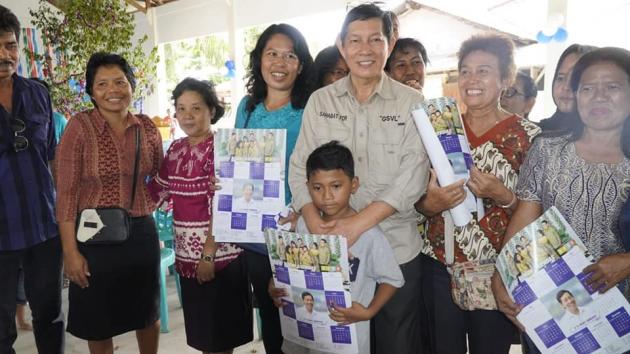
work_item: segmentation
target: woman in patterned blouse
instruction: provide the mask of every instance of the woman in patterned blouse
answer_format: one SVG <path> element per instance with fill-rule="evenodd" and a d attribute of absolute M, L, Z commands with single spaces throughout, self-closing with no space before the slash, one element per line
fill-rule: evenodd
<path fill-rule="evenodd" d="M 627 279 L 630 275 L 630 253 L 625 253 L 617 220 L 630 188 L 630 51 L 618 48 L 601 48 L 586 54 L 579 59 L 574 68 L 571 79 L 571 88 L 575 94 L 577 102 L 577 113 L 573 115 L 570 133 L 563 135 L 542 137 L 536 140 L 523 166 L 517 192 L 520 201 L 508 228 L 505 243 L 514 234 L 533 221 L 549 208 L 555 206 L 570 224 L 597 262 L 585 268 L 584 273 L 591 273 L 589 281 L 592 287 L 603 293 L 617 284 L 629 299 L 630 291 Z M 492 286 L 499 307 L 513 322 L 518 323 L 515 317 L 521 309 L 509 297 L 499 277 L 496 273 Z"/>
<path fill-rule="evenodd" d="M 91 353 L 113 353 L 112 337 L 135 329 L 140 353 L 157 353 L 159 333 L 159 271 L 160 253 L 157 232 L 151 214 L 155 208 L 144 183 L 145 177 L 156 175 L 163 156 L 161 137 L 151 119 L 144 115 L 129 113 L 135 82 L 133 71 L 124 58 L 116 54 L 96 53 L 91 56 L 86 68 L 86 90 L 96 108 L 76 114 L 69 122 L 57 150 L 56 169 L 57 204 L 56 211 L 63 246 L 64 270 L 70 281 L 69 296 L 68 332 L 87 341 Z M 98 245 L 76 242 L 76 215 L 84 209 L 109 207 L 125 208 L 131 215 L 129 238 L 124 242 L 113 245 Z M 135 200 L 130 206 L 136 144 L 135 136 L 138 129 L 140 134 L 140 153 Z"/>
<path fill-rule="evenodd" d="M 428 314 L 427 323 L 422 326 L 428 329 L 430 352 L 449 353 L 466 353 L 468 336 L 469 353 L 508 353 L 515 329 L 500 311 L 474 310 L 468 311 L 458 308 L 451 295 L 451 283 L 445 259 L 445 229 L 453 229 L 455 242 L 454 253 L 454 263 L 472 261 L 495 261 L 501 246 L 505 230 L 517 201 L 513 191 L 516 186 L 520 167 L 535 135 L 539 130 L 533 123 L 501 110 L 499 103 L 502 91 L 511 86 L 515 73 L 512 41 L 500 35 L 474 36 L 463 43 L 459 52 L 459 93 L 468 110 L 463 117 L 464 127 L 471 147 L 474 163 L 467 186 L 474 195 L 483 199 L 485 215 L 481 218 L 474 217 L 470 223 L 462 227 L 448 228 L 441 213 L 463 202 L 466 196 L 463 180 L 444 187 L 438 186 L 433 172 L 425 195 L 415 204 L 419 212 L 429 217 L 423 259 L 423 298 Z"/>
<path fill-rule="evenodd" d="M 160 203 L 171 201 L 173 205 L 173 222 L 175 233 L 176 270 L 181 275 L 181 287 L 187 343 L 192 347 L 205 353 L 231 353 L 232 349 L 252 340 L 251 292 L 245 269 L 243 257 L 239 257 L 243 249 L 233 244 L 215 242 L 212 233 L 212 200 L 214 196 L 208 185 L 214 173 L 214 136 L 210 127 L 223 116 L 224 111 L 211 84 L 187 77 L 176 86 L 173 92 L 177 121 L 187 136 L 172 142 L 157 176 L 148 185 L 153 198 Z"/>

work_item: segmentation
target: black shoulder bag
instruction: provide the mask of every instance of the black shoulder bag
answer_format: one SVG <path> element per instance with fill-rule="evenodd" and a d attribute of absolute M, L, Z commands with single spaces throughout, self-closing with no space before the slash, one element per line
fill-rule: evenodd
<path fill-rule="evenodd" d="M 123 243 L 129 238 L 130 228 L 130 214 L 126 209 L 120 208 L 95 208 L 93 209 L 85 209 L 80 212 L 78 217 L 77 232 L 76 236 L 78 242 L 91 245 L 107 245 Z M 133 177 L 130 210 L 133 208 L 136 190 L 140 156 L 140 128 L 136 127 L 135 141 L 136 145 Z"/>

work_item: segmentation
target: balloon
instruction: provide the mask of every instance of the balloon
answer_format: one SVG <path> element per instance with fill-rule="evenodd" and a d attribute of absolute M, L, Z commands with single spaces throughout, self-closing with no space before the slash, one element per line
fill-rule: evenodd
<path fill-rule="evenodd" d="M 566 41 L 568 37 L 568 33 L 566 29 L 563 27 L 559 27 L 555 34 L 553 36 L 553 40 L 557 41 L 558 42 L 562 42 Z"/>
<path fill-rule="evenodd" d="M 543 31 L 539 31 L 536 37 L 536 40 L 540 43 L 547 43 L 551 41 L 553 37 L 552 36 L 548 36 L 543 33 Z"/>

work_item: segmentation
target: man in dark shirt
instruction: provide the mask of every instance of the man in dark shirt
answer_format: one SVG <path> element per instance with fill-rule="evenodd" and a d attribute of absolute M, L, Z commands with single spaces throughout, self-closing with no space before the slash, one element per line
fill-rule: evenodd
<path fill-rule="evenodd" d="M 61 308 L 61 250 L 58 230 L 54 215 L 54 196 L 53 181 L 49 166 L 53 159 L 55 150 L 54 127 L 50 97 L 47 90 L 40 84 L 16 75 L 19 53 L 18 42 L 21 26 L 15 15 L 6 7 L 0 6 L 0 353 L 15 353 L 12 347 L 17 335 L 15 321 L 17 277 L 20 264 L 24 269 L 26 295 L 32 310 L 35 340 L 39 353 L 62 353 L 64 344 L 64 326 Z"/>

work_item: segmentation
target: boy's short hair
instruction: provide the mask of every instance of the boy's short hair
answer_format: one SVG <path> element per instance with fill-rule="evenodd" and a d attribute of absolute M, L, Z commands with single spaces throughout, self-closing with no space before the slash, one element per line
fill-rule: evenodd
<path fill-rule="evenodd" d="M 354 160 L 351 152 L 348 148 L 337 141 L 333 140 L 316 148 L 309 156 L 306 163 L 307 181 L 316 172 L 321 170 L 326 171 L 330 171 L 340 169 L 351 179 L 355 177 L 354 168 Z"/>
<path fill-rule="evenodd" d="M 301 298 L 304 299 L 308 296 L 309 296 L 314 299 L 314 296 L 310 293 L 305 291 L 305 293 L 304 291 L 301 295 Z"/>

